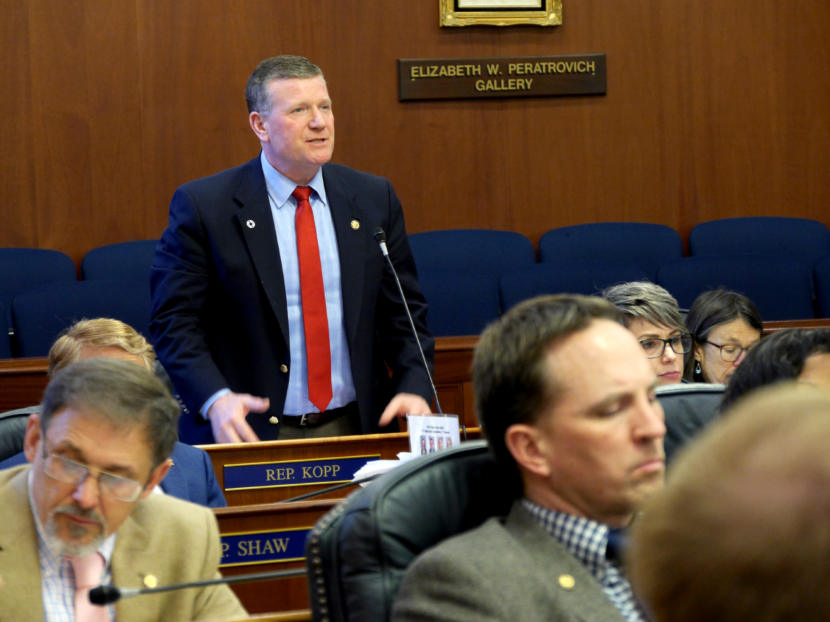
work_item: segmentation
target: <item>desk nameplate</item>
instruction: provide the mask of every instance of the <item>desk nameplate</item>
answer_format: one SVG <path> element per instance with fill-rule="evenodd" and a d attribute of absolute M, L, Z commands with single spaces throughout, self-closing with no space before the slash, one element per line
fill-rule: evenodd
<path fill-rule="evenodd" d="M 308 485 L 345 483 L 353 480 L 355 473 L 368 462 L 380 459 L 380 453 L 371 455 L 278 461 L 231 464 L 227 464 L 223 466 L 224 484 L 224 491 L 245 490 Z"/>
<path fill-rule="evenodd" d="M 222 555 L 219 568 L 272 563 L 297 561 L 305 559 L 305 541 L 312 527 L 221 534 L 221 547 Z"/>

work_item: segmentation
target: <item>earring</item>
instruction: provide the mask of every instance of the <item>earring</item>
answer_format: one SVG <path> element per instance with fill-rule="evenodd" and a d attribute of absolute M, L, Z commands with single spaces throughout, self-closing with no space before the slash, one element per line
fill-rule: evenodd
<path fill-rule="evenodd" d="M 694 373 L 697 375 L 698 375 L 702 374 L 702 370 L 699 361 L 696 361 L 694 369 Z"/>

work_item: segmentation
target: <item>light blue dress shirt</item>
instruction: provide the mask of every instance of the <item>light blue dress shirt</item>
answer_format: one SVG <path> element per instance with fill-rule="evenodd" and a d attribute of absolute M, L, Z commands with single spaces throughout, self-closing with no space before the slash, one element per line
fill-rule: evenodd
<path fill-rule="evenodd" d="M 288 387 L 284 409 L 285 415 L 298 415 L 319 411 L 308 398 L 307 363 L 295 226 L 296 199 L 291 195 L 297 185 L 271 166 L 263 153 L 261 159 L 270 205 L 275 227 L 285 287 L 289 329 L 289 342 L 291 361 Z M 332 384 L 333 396 L 327 410 L 344 406 L 356 399 L 344 326 L 340 263 L 336 236 L 323 180 L 321 168 L 308 185 L 313 189 L 310 199 L 317 234 L 323 277 L 331 354 Z"/>
<path fill-rule="evenodd" d="M 289 329 L 289 345 L 291 361 L 289 369 L 289 381 L 283 413 L 289 416 L 320 411 L 308 398 L 308 378 L 295 226 L 296 200 L 291 194 L 298 185 L 270 166 L 263 151 L 260 157 L 276 234 L 285 288 Z M 328 406 L 328 410 L 344 406 L 356 400 L 348 347 L 344 327 L 340 264 L 336 235 L 326 194 L 321 168 L 308 185 L 314 190 L 309 199 L 313 212 L 323 275 L 331 355 L 332 385 L 332 399 Z M 225 388 L 212 395 L 200 409 L 204 417 L 215 400 L 231 391 Z"/>

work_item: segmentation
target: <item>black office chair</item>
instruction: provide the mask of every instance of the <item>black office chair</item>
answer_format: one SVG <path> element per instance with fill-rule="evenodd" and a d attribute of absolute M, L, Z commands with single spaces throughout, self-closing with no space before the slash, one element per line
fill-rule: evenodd
<path fill-rule="evenodd" d="M 689 383 L 662 386 L 657 388 L 657 397 L 664 411 L 665 416 L 666 434 L 664 441 L 667 466 L 671 462 L 675 455 L 684 445 L 695 437 L 708 425 L 718 417 L 720 404 L 725 388 L 723 384 Z"/>
<path fill-rule="evenodd" d="M 37 411 L 39 407 L 29 407 L 0 413 L 0 462 L 23 451 L 23 444 L 27 422 L 30 414 Z"/>
<path fill-rule="evenodd" d="M 381 622 L 389 619 L 393 602 L 406 569 L 418 554 L 451 536 L 476 527 L 490 517 L 506 515 L 521 486 L 495 464 L 484 441 L 474 441 L 448 450 L 414 459 L 396 468 L 365 488 L 355 492 L 317 522 L 305 543 L 311 606 L 314 620 L 322 622 Z"/>

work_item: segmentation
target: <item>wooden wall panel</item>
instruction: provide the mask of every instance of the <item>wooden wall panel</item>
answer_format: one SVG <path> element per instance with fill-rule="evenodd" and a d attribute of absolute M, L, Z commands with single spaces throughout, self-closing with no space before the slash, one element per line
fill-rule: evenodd
<path fill-rule="evenodd" d="M 28 119 L 31 101 L 29 20 L 26 5 L 15 0 L 0 0 L 0 53 L 4 60 L 0 65 L 0 82 L 3 86 L 4 95 L 0 96 L 0 245 L 15 246 L 37 246 L 34 188 L 32 129 Z"/>
<path fill-rule="evenodd" d="M 669 224 L 685 236 L 697 221 L 737 215 L 794 215 L 830 222 L 826 207 L 830 193 L 830 53 L 830 4 L 823 0 L 782 3 L 775 0 L 645 0 L 611 3 L 601 0 L 564 0 L 564 25 L 556 28 L 438 28 L 438 1 L 367 0 L 144 0 L 122 1 L 0 0 L 5 93 L 0 98 L 0 127 L 4 145 L 0 171 L 0 244 L 59 248 L 77 259 L 93 246 L 122 240 L 158 237 L 166 222 L 168 200 L 178 184 L 254 158 L 259 148 L 248 127 L 242 89 L 252 68 L 263 57 L 287 52 L 308 55 L 326 71 L 338 126 L 335 160 L 391 178 L 403 201 L 410 232 L 458 226 L 519 230 L 534 240 L 551 227 L 602 220 L 639 220 Z M 606 52 L 609 91 L 602 97 L 397 102 L 397 58 L 537 55 Z"/>

